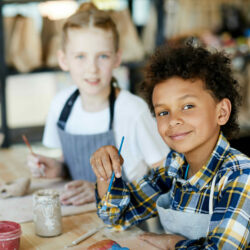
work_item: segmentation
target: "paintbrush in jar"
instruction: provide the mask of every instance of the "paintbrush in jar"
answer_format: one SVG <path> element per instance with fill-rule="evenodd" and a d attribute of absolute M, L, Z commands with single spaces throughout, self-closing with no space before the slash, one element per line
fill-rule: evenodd
<path fill-rule="evenodd" d="M 36 155 L 33 150 L 26 136 L 23 134 L 22 137 L 23 140 L 28 148 L 29 148 L 30 152 L 33 156 L 37 156 Z M 39 168 L 41 172 L 42 176 L 45 176 L 44 170 L 40 165 L 39 163 Z"/>

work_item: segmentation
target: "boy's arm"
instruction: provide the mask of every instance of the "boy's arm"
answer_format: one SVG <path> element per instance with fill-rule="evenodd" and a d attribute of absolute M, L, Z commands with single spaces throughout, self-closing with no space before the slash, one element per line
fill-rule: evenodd
<path fill-rule="evenodd" d="M 167 192 L 171 187 L 172 183 L 172 179 L 166 176 L 166 168 L 156 168 L 158 169 L 151 170 L 150 174 L 146 176 L 138 183 L 135 182 L 126 184 L 121 178 L 114 180 L 111 191 L 106 202 L 106 195 L 100 200 L 97 193 L 97 207 L 98 209 L 97 214 L 105 223 L 110 225 L 114 227 L 114 229 L 119 230 L 125 229 L 132 225 L 137 224 L 140 222 L 157 214 L 156 207 L 156 201 L 159 196 L 163 193 Z M 103 212 L 102 207 L 106 204 L 107 206 L 107 210 Z"/>
<path fill-rule="evenodd" d="M 238 171 L 229 176 L 226 184 L 220 194 L 220 201 L 215 205 L 214 210 L 209 227 L 209 231 L 206 238 L 203 238 L 195 240 L 185 240 L 181 241 L 176 244 L 176 249 L 204 249 L 208 247 L 210 249 L 245 249 L 249 245 L 250 207 L 250 174 L 249 169 L 245 169 L 245 171 Z"/>

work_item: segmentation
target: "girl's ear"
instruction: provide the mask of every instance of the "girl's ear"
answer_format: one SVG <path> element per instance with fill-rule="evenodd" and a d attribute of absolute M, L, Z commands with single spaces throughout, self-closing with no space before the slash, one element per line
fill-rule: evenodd
<path fill-rule="evenodd" d="M 120 66 L 122 58 L 122 51 L 119 49 L 116 53 L 116 59 L 114 64 L 114 68 L 116 68 Z"/>
<path fill-rule="evenodd" d="M 221 126 L 226 124 L 230 117 L 231 111 L 231 101 L 227 98 L 222 99 L 217 105 L 218 105 L 218 124 L 221 125 Z"/>
<path fill-rule="evenodd" d="M 60 68 L 64 71 L 68 71 L 69 69 L 66 56 L 63 50 L 58 50 L 57 55 L 58 61 Z"/>

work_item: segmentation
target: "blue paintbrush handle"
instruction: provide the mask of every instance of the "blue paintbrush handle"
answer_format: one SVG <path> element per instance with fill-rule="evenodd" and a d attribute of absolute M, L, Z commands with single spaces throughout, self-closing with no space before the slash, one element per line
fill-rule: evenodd
<path fill-rule="evenodd" d="M 108 199 L 108 196 L 111 190 L 112 185 L 115 175 L 114 171 L 113 171 L 109 185 L 107 193 L 106 200 Z M 118 155 L 120 155 L 122 147 L 124 140 L 124 135 L 122 138 L 118 152 Z M 106 210 L 107 206 L 106 208 L 106 203 L 103 207 L 104 210 Z"/>
<path fill-rule="evenodd" d="M 114 171 L 113 171 L 109 185 L 108 190 L 108 194 L 110 192 L 112 185 L 115 175 Z M 120 155 L 122 147 L 124 140 L 124 135 L 122 138 L 118 152 L 118 155 Z"/>

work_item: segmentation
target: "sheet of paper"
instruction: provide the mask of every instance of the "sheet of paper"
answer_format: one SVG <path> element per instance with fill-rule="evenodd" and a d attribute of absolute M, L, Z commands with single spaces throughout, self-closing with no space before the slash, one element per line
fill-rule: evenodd
<path fill-rule="evenodd" d="M 32 179 L 30 188 L 28 194 L 22 197 L 15 197 L 4 199 L 0 199 L 0 220 L 9 220 L 14 221 L 19 223 L 28 222 L 33 220 L 32 201 L 32 194 L 36 191 L 40 189 L 50 188 L 58 190 L 60 192 L 63 188 L 66 182 L 59 179 L 53 180 L 38 179 L 33 181 Z M 90 203 L 85 205 L 79 206 L 61 206 L 62 212 L 62 216 L 67 216 L 96 210 L 96 203 Z"/>

